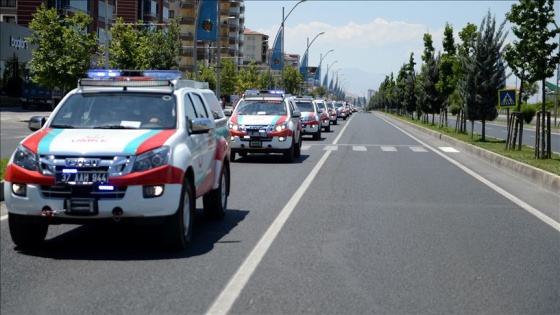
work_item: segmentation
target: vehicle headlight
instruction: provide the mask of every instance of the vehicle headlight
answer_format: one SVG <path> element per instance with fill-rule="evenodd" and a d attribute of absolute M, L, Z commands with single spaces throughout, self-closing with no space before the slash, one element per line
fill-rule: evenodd
<path fill-rule="evenodd" d="M 287 129 L 287 124 L 285 121 L 284 123 L 278 124 L 275 126 L 275 130 L 279 132 L 279 131 L 283 131 L 283 130 Z"/>
<path fill-rule="evenodd" d="M 34 171 L 38 170 L 38 155 L 33 152 L 22 145 L 18 145 L 13 158 L 13 163 L 27 170 Z"/>
<path fill-rule="evenodd" d="M 229 129 L 236 131 L 240 130 L 239 129 L 239 125 L 235 123 L 229 122 L 229 126 L 228 124 Z"/>
<path fill-rule="evenodd" d="M 132 172 L 140 172 L 168 164 L 169 156 L 169 147 L 162 147 L 146 152 L 142 154 L 137 157 L 132 168 Z"/>

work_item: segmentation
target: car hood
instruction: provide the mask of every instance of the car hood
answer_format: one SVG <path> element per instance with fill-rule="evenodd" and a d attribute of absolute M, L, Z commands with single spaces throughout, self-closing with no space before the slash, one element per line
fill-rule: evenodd
<path fill-rule="evenodd" d="M 47 154 L 81 155 L 95 153 L 93 154 L 133 155 L 142 153 L 161 146 L 177 131 L 175 130 L 151 130 L 133 129 L 129 130 L 91 129 L 59 129 L 43 128 L 23 140 L 22 144 L 32 151 L 41 155 Z"/>

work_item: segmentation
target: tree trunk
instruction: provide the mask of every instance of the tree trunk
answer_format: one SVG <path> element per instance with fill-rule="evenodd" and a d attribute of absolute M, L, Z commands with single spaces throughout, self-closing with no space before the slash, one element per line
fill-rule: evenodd
<path fill-rule="evenodd" d="M 483 141 L 484 143 L 485 139 L 485 119 L 482 119 L 481 124 L 482 122 L 482 132 L 481 141 Z"/>
<path fill-rule="evenodd" d="M 546 148 L 546 144 L 545 137 L 546 139 L 545 130 L 545 118 L 546 102 L 545 79 L 543 79 L 542 82 L 542 105 L 541 126 L 541 158 L 550 158 L 546 155 L 547 151 Z"/>

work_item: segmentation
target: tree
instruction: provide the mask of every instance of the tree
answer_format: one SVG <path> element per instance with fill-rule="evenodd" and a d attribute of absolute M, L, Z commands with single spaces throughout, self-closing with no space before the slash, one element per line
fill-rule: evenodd
<path fill-rule="evenodd" d="M 456 63 L 456 51 L 457 51 L 453 35 L 453 27 L 447 23 L 445 28 L 443 44 L 444 52 L 439 63 L 439 80 L 436 85 L 437 91 L 441 94 L 445 101 L 445 105 L 449 107 L 449 97 L 456 88 L 456 84 L 457 76 L 455 75 Z M 447 110 L 445 112 L 446 125 L 447 123 Z"/>
<path fill-rule="evenodd" d="M 507 59 L 516 75 L 523 75 L 528 82 L 535 82 L 542 81 L 542 99 L 546 100 L 545 83 L 546 78 L 553 76 L 556 65 L 560 62 L 560 53 L 555 52 L 558 46 L 558 44 L 552 40 L 560 33 L 560 30 L 554 20 L 554 0 L 520 0 L 518 4 L 512 4 L 511 11 L 506 14 L 506 18 L 514 24 L 512 31 L 520 40 L 514 43 L 508 51 Z M 542 157 L 547 159 L 549 156 L 545 152 L 546 145 L 544 113 L 546 109 L 544 100 L 542 103 L 542 112 L 541 133 L 542 137 L 541 141 Z M 549 30 L 549 24 L 553 24 L 556 26 Z"/>
<path fill-rule="evenodd" d="M 469 23 L 459 32 L 459 37 L 463 43 L 457 46 L 457 58 L 458 58 L 454 72 L 457 78 L 457 84 L 459 100 L 460 113 L 465 113 L 467 101 L 472 96 L 469 90 L 470 86 L 465 85 L 468 81 L 466 77 L 467 74 L 463 68 L 459 58 L 470 58 L 474 54 L 476 39 L 478 34 L 476 25 Z M 466 132 L 466 115 L 461 114 L 458 132 Z"/>
<path fill-rule="evenodd" d="M 285 69 L 284 73 L 285 89 L 286 93 L 294 94 L 298 94 L 299 88 L 301 85 L 302 81 L 302 77 L 298 70 L 296 68 L 291 66 L 286 66 Z"/>
<path fill-rule="evenodd" d="M 485 142 L 485 127 L 486 121 L 494 120 L 498 115 L 497 109 L 498 99 L 498 90 L 504 87 L 506 77 L 504 67 L 500 66 L 500 59 L 504 51 L 503 44 L 507 33 L 503 31 L 505 20 L 496 30 L 496 21 L 489 11 L 486 17 L 482 22 L 474 46 L 472 54 L 460 56 L 460 60 L 465 74 L 462 79 L 462 96 L 467 109 L 467 117 L 474 125 L 474 121 L 480 120 L 482 124 L 482 131 L 481 140 Z"/>
<path fill-rule="evenodd" d="M 226 59 L 222 59 L 222 65 L 220 83 L 220 87 L 221 93 L 225 96 L 227 100 L 229 100 L 229 96 L 235 94 L 236 90 L 235 89 L 235 84 L 237 80 L 237 76 L 236 69 L 233 59 L 228 58 Z"/>
<path fill-rule="evenodd" d="M 37 44 L 37 48 L 31 52 L 33 56 L 29 63 L 32 81 L 51 89 L 59 86 L 65 94 L 67 89 L 76 85 L 79 78 L 83 78 L 91 67 L 92 56 L 95 52 L 97 45 L 97 36 L 95 32 L 87 33 L 87 26 L 93 21 L 89 15 L 78 11 L 72 16 L 59 16 L 55 8 L 46 10 L 44 2 L 34 15 L 28 27 L 34 31 L 31 37 L 27 39 L 31 44 Z"/>
<path fill-rule="evenodd" d="M 414 61 L 414 53 L 411 52 L 409 62 L 407 66 L 407 73 L 405 82 L 404 97 L 404 107 L 406 112 L 410 114 L 413 120 L 413 114 L 416 108 L 417 96 L 415 92 L 416 80 L 416 73 L 414 67 L 416 63 Z"/>

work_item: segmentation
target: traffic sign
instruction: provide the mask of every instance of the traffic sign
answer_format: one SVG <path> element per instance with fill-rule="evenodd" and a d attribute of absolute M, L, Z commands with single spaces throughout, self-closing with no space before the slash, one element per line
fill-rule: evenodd
<path fill-rule="evenodd" d="M 503 89 L 498 91 L 499 93 L 499 106 L 502 107 L 512 107 L 517 105 L 517 90 L 515 89 Z"/>

